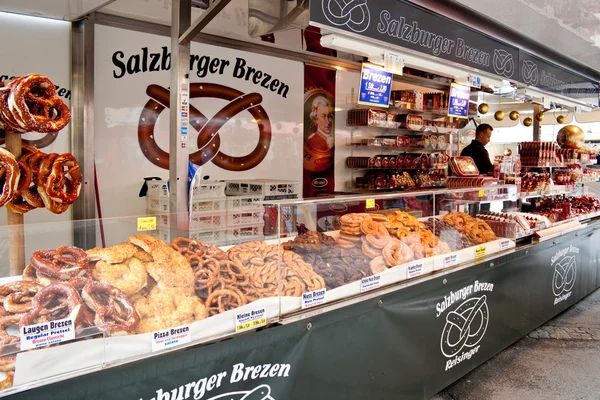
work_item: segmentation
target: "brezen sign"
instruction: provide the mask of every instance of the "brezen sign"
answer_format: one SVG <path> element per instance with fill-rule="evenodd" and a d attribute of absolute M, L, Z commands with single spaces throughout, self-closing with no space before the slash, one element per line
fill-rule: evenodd
<path fill-rule="evenodd" d="M 448 116 L 463 118 L 468 118 L 468 114 L 470 94 L 470 87 L 468 86 L 452 83 L 450 90 L 449 102 L 448 111 Z"/>
<path fill-rule="evenodd" d="M 366 63 L 363 63 L 362 68 L 360 87 L 360 91 L 358 100 L 358 104 L 383 107 L 389 107 L 389 103 L 393 78 L 393 74 L 386 71 L 381 67 Z"/>

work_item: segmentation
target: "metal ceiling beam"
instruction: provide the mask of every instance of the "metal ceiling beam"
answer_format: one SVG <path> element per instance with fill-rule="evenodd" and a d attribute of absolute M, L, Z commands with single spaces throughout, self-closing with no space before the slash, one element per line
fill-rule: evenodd
<path fill-rule="evenodd" d="M 218 15 L 230 2 L 230 0 L 213 0 L 208 7 L 204 12 L 184 33 L 179 36 L 179 45 L 187 45 L 210 23 L 214 17 Z"/>

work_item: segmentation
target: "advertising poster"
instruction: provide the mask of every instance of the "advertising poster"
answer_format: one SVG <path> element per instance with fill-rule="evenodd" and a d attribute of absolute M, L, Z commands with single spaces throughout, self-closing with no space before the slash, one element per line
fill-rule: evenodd
<path fill-rule="evenodd" d="M 303 197 L 315 197 L 321 195 L 333 193 L 335 185 L 334 178 L 335 126 L 334 122 L 335 110 L 335 90 L 336 70 L 328 69 L 309 65 L 305 65 L 304 94 L 304 151 L 303 166 L 304 174 Z"/>
<path fill-rule="evenodd" d="M 199 167 L 198 176 L 211 181 L 222 180 L 268 179 L 301 182 L 303 141 L 302 124 L 303 84 L 303 63 L 193 42 L 191 46 L 189 101 L 189 122 L 186 133 L 190 161 Z M 95 121 L 96 157 L 101 207 L 104 216 L 116 220 L 105 222 L 106 237 L 116 244 L 126 239 L 134 226 L 125 228 L 117 217 L 146 214 L 146 197 L 138 197 L 145 178 L 154 177 L 169 179 L 169 95 L 171 57 L 168 37 L 97 25 L 95 36 Z"/>

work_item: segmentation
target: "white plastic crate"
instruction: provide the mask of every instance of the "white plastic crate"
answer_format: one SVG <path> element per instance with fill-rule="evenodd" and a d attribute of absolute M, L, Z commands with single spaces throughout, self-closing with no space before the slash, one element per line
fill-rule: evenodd
<path fill-rule="evenodd" d="M 264 223 L 246 226 L 240 226 L 233 228 L 228 228 L 226 232 L 227 242 L 229 244 L 235 244 L 249 241 L 254 240 L 259 240 L 264 238 L 263 229 L 264 231 Z"/>
<path fill-rule="evenodd" d="M 227 216 L 227 227 L 233 227 L 245 225 L 256 225 L 264 223 L 264 208 L 259 208 L 240 211 L 228 211 Z"/>
<path fill-rule="evenodd" d="M 145 181 L 148 187 L 147 196 L 164 197 L 168 197 L 169 195 L 168 181 L 164 180 L 154 180 L 150 181 Z"/>
<path fill-rule="evenodd" d="M 169 213 L 169 197 L 167 196 L 164 197 L 160 196 L 147 196 L 146 200 L 147 202 L 147 209 L 149 213 Z"/>
<path fill-rule="evenodd" d="M 158 229 L 151 231 L 146 232 L 151 236 L 159 239 L 163 241 L 168 244 L 172 243 L 171 242 L 171 234 L 170 229 L 162 228 L 158 228 Z"/>
<path fill-rule="evenodd" d="M 189 231 L 189 238 L 200 242 L 213 244 L 216 245 L 222 245 L 226 244 L 226 230 L 214 230 L 212 231 Z"/>
<path fill-rule="evenodd" d="M 263 196 L 300 195 L 300 184 L 296 181 L 284 181 L 264 180 L 258 179 L 256 180 L 234 181 L 227 181 L 227 185 L 225 191 L 226 195 L 258 195 Z"/>
<path fill-rule="evenodd" d="M 219 230 L 223 230 L 226 228 L 227 216 L 225 212 L 213 212 L 191 213 L 190 218 L 189 227 L 190 231 L 198 231 Z"/>
<path fill-rule="evenodd" d="M 196 199 L 192 200 L 190 207 L 190 211 L 193 213 L 200 212 L 225 212 L 227 204 L 226 198 L 222 198 L 204 199 Z"/>
<path fill-rule="evenodd" d="M 191 189 L 191 195 L 192 199 L 201 199 L 225 197 L 225 192 L 226 182 L 210 182 L 204 181 L 194 185 Z"/>
<path fill-rule="evenodd" d="M 227 210 L 229 213 L 243 211 L 252 210 L 263 207 L 263 201 L 264 197 L 255 195 L 253 196 L 227 196 Z"/>

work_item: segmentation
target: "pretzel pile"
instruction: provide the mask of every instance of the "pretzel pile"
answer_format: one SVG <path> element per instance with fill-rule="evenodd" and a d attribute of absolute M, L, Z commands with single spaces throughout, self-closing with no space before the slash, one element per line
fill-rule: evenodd
<path fill-rule="evenodd" d="M 312 231 L 308 231 L 299 235 L 291 241 L 286 242 L 282 245 L 283 249 L 293 251 L 301 256 L 304 261 L 312 265 L 315 272 L 320 275 L 324 279 L 327 289 L 331 289 L 356 281 L 373 273 L 370 267 L 371 260 L 358 247 L 345 248 L 337 245 L 336 240 L 332 237 L 319 232 Z"/>
<path fill-rule="evenodd" d="M 10 81 L 6 86 L 0 87 L 0 128 L 4 130 L 18 133 L 35 132 L 45 133 L 58 132 L 69 123 L 71 116 L 68 106 L 58 97 L 55 85 L 46 77 L 36 74 L 30 74 L 22 77 L 18 77 Z"/>
<path fill-rule="evenodd" d="M 465 213 L 459 212 L 446 214 L 443 218 L 442 221 L 456 228 L 460 232 L 465 234 L 472 243 L 476 244 L 480 244 L 495 240 L 497 239 L 496 235 L 488 224 L 483 220 L 479 218 L 475 218 Z"/>
<path fill-rule="evenodd" d="M 33 147 L 23 146 L 22 156 L 18 160 L 7 150 L 0 148 L 0 176 L 4 181 L 0 195 L 0 207 L 6 205 L 7 208 L 16 213 L 23 214 L 36 208 L 45 208 L 56 214 L 64 213 L 68 208 L 79 196 L 82 180 L 81 170 L 75 158 L 70 154 L 46 154 Z"/>
<path fill-rule="evenodd" d="M 317 290 L 325 287 L 325 283 L 322 277 L 315 273 L 311 265 L 307 263 L 296 253 L 283 249 L 276 245 L 268 245 L 262 241 L 252 241 L 247 243 L 234 246 L 228 252 L 229 259 L 240 264 L 248 276 L 253 287 L 262 297 L 277 296 L 301 296 L 303 292 Z M 278 294 L 278 284 L 280 284 L 280 291 Z"/>

